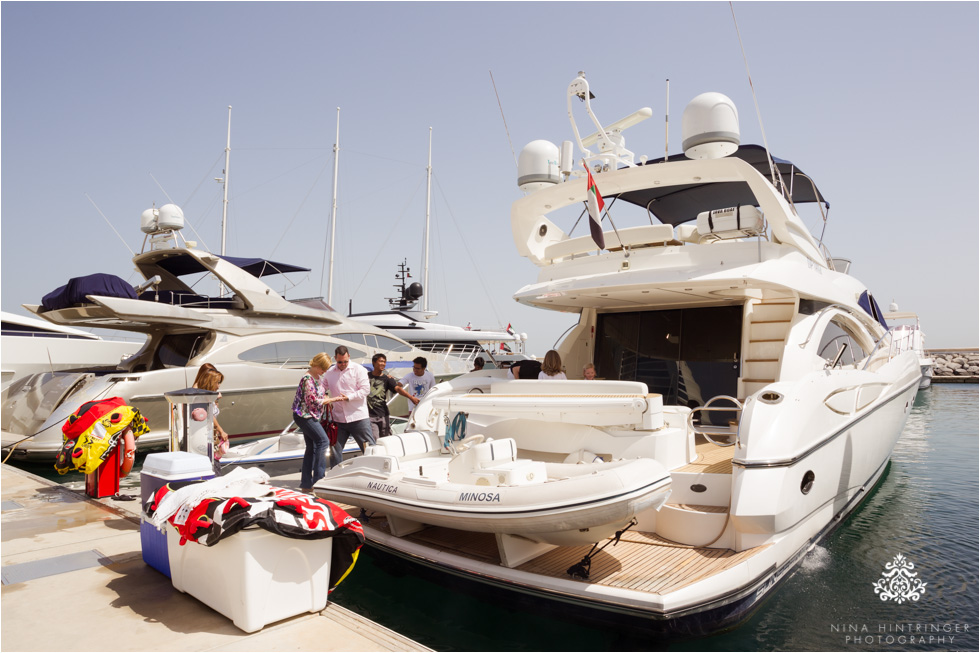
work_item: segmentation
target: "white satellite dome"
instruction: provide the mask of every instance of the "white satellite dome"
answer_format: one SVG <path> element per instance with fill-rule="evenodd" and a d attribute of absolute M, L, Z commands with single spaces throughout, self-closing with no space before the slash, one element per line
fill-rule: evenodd
<path fill-rule="evenodd" d="M 182 229 L 184 225 L 184 215 L 181 209 L 176 204 L 166 204 L 160 208 L 157 222 L 159 230 L 172 230 L 176 231 Z"/>
<path fill-rule="evenodd" d="M 546 140 L 535 140 L 526 145 L 521 151 L 518 162 L 518 186 L 525 191 L 535 191 L 559 183 L 560 177 L 560 155 L 558 146 Z"/>
<path fill-rule="evenodd" d="M 682 148 L 689 159 L 711 159 L 724 157 L 736 152 L 740 143 L 740 135 L 737 110 L 732 100 L 723 94 L 715 92 L 708 92 L 697 96 L 685 108 L 682 119 Z"/>
<path fill-rule="evenodd" d="M 140 222 L 141 220 L 140 228 L 142 232 L 149 234 L 156 232 L 158 229 L 158 217 L 159 213 L 157 209 L 151 208 L 144 211 L 141 215 Z"/>

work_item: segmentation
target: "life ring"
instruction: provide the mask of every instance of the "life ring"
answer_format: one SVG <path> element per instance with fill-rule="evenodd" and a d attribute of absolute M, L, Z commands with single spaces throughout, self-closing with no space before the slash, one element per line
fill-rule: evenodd
<path fill-rule="evenodd" d="M 120 477 L 126 477 L 132 470 L 135 460 L 135 453 L 136 449 L 135 440 L 131 429 L 127 428 L 122 438 L 117 446 L 122 447 L 120 465 Z"/>

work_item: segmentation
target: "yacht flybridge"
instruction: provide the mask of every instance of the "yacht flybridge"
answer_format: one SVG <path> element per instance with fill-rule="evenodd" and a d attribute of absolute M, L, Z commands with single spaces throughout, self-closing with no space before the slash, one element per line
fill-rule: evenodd
<path fill-rule="evenodd" d="M 2 393 L 2 447 L 22 459 L 53 459 L 62 442 L 61 424 L 83 402 L 117 396 L 123 397 L 148 419 L 151 431 L 138 440 L 141 447 L 161 446 L 168 441 L 168 409 L 163 393 L 191 386 L 202 363 L 213 363 L 223 374 L 220 423 L 237 443 L 279 433 L 290 417 L 290 408 L 297 384 L 311 358 L 322 350 L 332 357 L 338 344 L 348 346 L 352 360 L 367 365 L 375 352 L 385 352 L 391 367 L 411 367 L 411 360 L 423 352 L 378 328 L 349 320 L 318 299 L 288 301 L 262 279 L 270 275 L 309 271 L 302 267 L 265 260 L 222 256 L 199 249 L 182 238 L 183 212 L 172 203 L 143 213 L 141 221 L 145 237 L 143 250 L 132 261 L 146 281 L 135 289 L 124 280 L 108 274 L 77 278 L 45 297 L 42 304 L 24 307 L 55 325 L 108 328 L 146 335 L 144 347 L 117 366 L 24 376 L 10 384 Z M 452 361 L 436 360 L 429 366 L 438 379 L 449 378 L 467 369 Z M 217 298 L 200 295 L 194 288 L 211 275 L 227 290 Z"/>
<path fill-rule="evenodd" d="M 880 481 L 907 417 L 921 377 L 915 354 L 891 346 L 893 338 L 872 295 L 804 226 L 803 205 L 817 206 L 825 223 L 827 202 L 802 170 L 756 146 L 741 146 L 735 106 L 716 92 L 696 97 L 683 113 L 683 155 L 639 162 L 625 146 L 623 131 L 653 113 L 647 108 L 604 128 L 592 111 L 589 85 L 581 72 L 568 87 L 567 100 L 575 141 L 558 146 L 535 140 L 520 154 L 519 185 L 528 194 L 512 204 L 511 225 L 518 252 L 540 268 L 538 279 L 515 293 L 518 302 L 581 315 L 558 349 L 570 378 L 592 362 L 602 380 L 512 381 L 499 371 L 468 374 L 439 385 L 418 404 L 405 434 L 383 439 L 365 455 L 336 466 L 316 487 L 317 494 L 368 510 L 365 532 L 375 547 L 426 566 L 584 609 L 585 616 L 609 620 L 641 618 L 643 626 L 707 633 L 740 620 Z M 575 509 L 643 490 L 637 477 L 619 478 L 627 462 L 654 461 L 644 475 L 648 495 L 591 523 Z M 580 100 L 598 131 L 581 138 L 572 109 Z M 527 518 L 503 529 L 495 516 L 523 511 Z M 573 223 L 596 224 L 595 234 L 573 236 Z M 575 530 L 577 538 L 552 535 Z"/>

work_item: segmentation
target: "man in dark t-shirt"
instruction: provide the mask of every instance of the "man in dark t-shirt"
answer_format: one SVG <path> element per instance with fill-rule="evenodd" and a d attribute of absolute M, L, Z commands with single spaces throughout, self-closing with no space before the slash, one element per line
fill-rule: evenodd
<path fill-rule="evenodd" d="M 411 398 L 408 392 L 404 390 L 402 386 L 385 372 L 386 362 L 386 354 L 378 353 L 372 357 L 373 370 L 368 374 L 370 390 L 367 400 L 368 409 L 372 432 L 376 442 L 379 437 L 391 435 L 390 415 L 387 403 L 389 393 L 396 393 Z"/>

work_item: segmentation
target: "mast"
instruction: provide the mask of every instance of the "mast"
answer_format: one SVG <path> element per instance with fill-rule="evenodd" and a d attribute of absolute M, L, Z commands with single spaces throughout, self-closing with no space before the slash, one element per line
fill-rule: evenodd
<path fill-rule="evenodd" d="M 432 167 L 431 163 L 432 143 L 432 126 L 429 129 L 429 143 L 427 173 L 427 191 L 424 239 L 423 264 L 423 311 L 428 311 L 429 281 L 429 240 L 430 218 L 431 192 L 431 183 Z"/>
<path fill-rule="evenodd" d="M 231 111 L 233 106 L 228 105 L 228 121 L 227 136 L 225 152 L 225 163 L 222 182 L 223 188 L 223 200 L 221 230 L 221 246 L 220 253 L 223 257 L 226 252 L 226 234 L 228 199 L 228 183 L 230 158 Z M 223 282 L 219 281 L 219 296 L 223 296 L 225 288 Z"/>
<path fill-rule="evenodd" d="M 333 271 L 337 205 L 338 172 L 339 154 L 339 139 L 340 109 L 338 106 L 337 111 L 337 116 L 336 137 L 333 149 L 334 153 L 334 168 L 332 202 L 330 229 L 329 260 L 328 265 L 329 275 L 327 297 L 327 304 L 332 306 Z"/>

